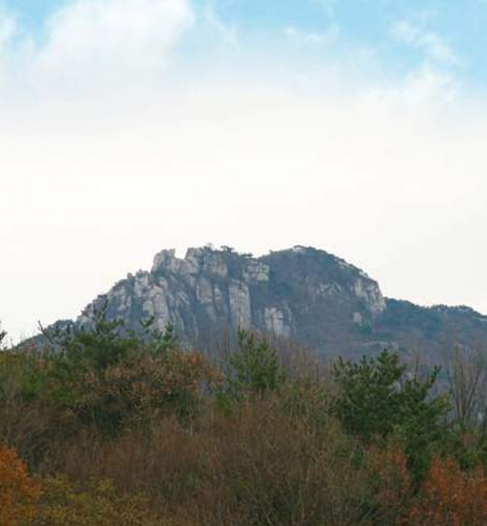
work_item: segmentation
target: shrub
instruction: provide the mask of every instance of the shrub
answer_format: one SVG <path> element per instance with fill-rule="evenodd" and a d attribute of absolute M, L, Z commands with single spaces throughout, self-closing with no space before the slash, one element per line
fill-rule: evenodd
<path fill-rule="evenodd" d="M 179 350 L 172 331 L 141 338 L 118 332 L 119 324 L 101 321 L 99 328 L 68 334 L 49 352 L 1 351 L 0 356 L 0 441 L 7 441 L 43 480 L 39 486 L 29 476 L 25 466 L 11 449 L 0 448 L 0 526 L 249 526 L 478 526 L 487 524 L 487 478 L 479 465 L 482 453 L 477 436 L 458 436 L 451 441 L 444 400 L 431 395 L 438 370 L 423 380 L 409 376 L 398 355 L 384 351 L 378 358 L 364 358 L 359 364 L 340 360 L 333 369 L 334 385 L 310 357 L 284 354 L 261 337 L 241 331 L 239 350 L 229 358 L 223 371 L 214 367 L 201 354 Z M 454 453 L 461 464 L 444 455 Z"/>
<path fill-rule="evenodd" d="M 272 397 L 266 397 L 247 405 L 231 417 L 217 417 L 209 431 L 207 478 L 200 483 L 193 513 L 196 523 L 202 526 L 312 526 L 323 524 L 328 526 L 357 525 L 371 525 L 373 513 L 367 514 L 371 507 L 367 505 L 371 498 L 367 467 L 356 462 L 361 449 L 353 438 L 345 436 L 336 424 L 331 423 L 318 434 L 304 422 L 295 421 L 280 410 L 279 401 Z"/>
<path fill-rule="evenodd" d="M 33 518 L 36 510 L 36 505 L 40 495 L 39 487 L 36 482 L 29 477 L 26 466 L 24 464 L 13 450 L 3 447 L 0 450 L 0 526 L 13 526 L 22 525 L 29 520 Z"/>
<path fill-rule="evenodd" d="M 53 341 L 54 348 L 36 361 L 24 378 L 21 398 L 33 406 L 39 405 L 50 408 L 58 415 L 70 416 L 70 424 L 63 427 L 65 432 L 78 433 L 83 428 L 92 427 L 102 434 L 112 435 L 120 432 L 130 424 L 144 425 L 150 423 L 158 416 L 171 413 L 186 418 L 197 412 L 204 384 L 211 381 L 212 369 L 202 355 L 195 353 L 188 353 L 178 350 L 171 327 L 164 334 L 152 333 L 145 338 L 137 338 L 132 334 L 124 335 L 118 322 L 108 322 L 103 318 L 96 320 L 94 328 L 64 333 Z"/>
<path fill-rule="evenodd" d="M 75 442 L 65 452 L 65 471 L 70 480 L 82 481 L 92 479 L 98 480 L 111 479 L 119 491 L 128 494 L 142 493 L 159 502 L 163 506 L 173 506 L 184 502 L 191 498 L 208 473 L 208 449 L 209 437 L 199 429 L 196 433 L 172 416 L 158 421 L 149 433 L 143 428 L 130 429 L 117 439 L 97 441 L 95 437 L 89 436 Z"/>
<path fill-rule="evenodd" d="M 487 478 L 481 466 L 475 468 L 470 472 L 465 472 L 461 470 L 457 462 L 450 458 L 442 460 L 438 458 L 433 463 L 432 467 L 416 499 L 403 522 L 404 526 L 485 526 L 487 522 Z"/>
<path fill-rule="evenodd" d="M 369 448 L 365 453 L 364 466 L 367 472 L 371 493 L 369 513 L 374 517 L 374 526 L 397 524 L 409 504 L 413 490 L 413 486 L 407 463 L 407 458 L 400 444 L 395 441 L 383 441 Z"/>
<path fill-rule="evenodd" d="M 208 386 L 216 377 L 215 371 L 201 354 L 185 352 L 178 349 L 171 328 L 163 334 L 150 334 L 145 339 L 118 333 L 116 324 L 101 321 L 93 329 L 64 334 L 51 341 L 52 349 L 2 351 L 0 355 L 0 439 L 12 444 L 31 467 L 49 473 L 62 468 L 66 450 L 74 443 L 86 440 L 90 435 L 98 440 L 113 440 L 131 427 L 140 427 L 147 435 L 165 416 L 174 415 L 186 424 L 191 423 L 199 412 Z"/>
<path fill-rule="evenodd" d="M 149 510 L 148 502 L 138 497 L 123 497 L 116 492 L 111 482 L 107 481 L 92 482 L 83 488 L 73 487 L 67 480 L 60 478 L 51 478 L 45 480 L 43 484 L 44 495 L 37 513 L 28 526 L 165 526 L 166 522 L 156 517 Z"/>
<path fill-rule="evenodd" d="M 119 432 L 131 424 L 150 426 L 156 419 L 169 414 L 173 414 L 184 419 L 191 418 L 197 413 L 202 397 L 202 388 L 211 375 L 211 369 L 202 355 L 195 353 L 184 353 L 176 349 L 162 356 L 141 355 L 125 361 L 124 363 L 108 367 L 98 375 L 94 370 L 74 379 L 72 386 L 76 401 L 73 409 L 82 423 L 86 425 L 92 424 L 101 431 L 111 434 Z"/>

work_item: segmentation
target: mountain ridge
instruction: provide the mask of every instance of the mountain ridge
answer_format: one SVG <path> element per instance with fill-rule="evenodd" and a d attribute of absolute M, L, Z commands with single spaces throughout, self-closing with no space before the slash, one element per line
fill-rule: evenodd
<path fill-rule="evenodd" d="M 207 246 L 188 249 L 184 258 L 177 258 L 175 249 L 163 250 L 156 254 L 151 271 L 139 271 L 119 281 L 106 293 L 99 296 L 85 308 L 74 324 L 84 327 L 92 323 L 97 309 L 106 308 L 107 319 L 121 319 L 129 329 L 139 330 L 141 320 L 152 318 L 156 329 L 163 330 L 168 323 L 173 325 L 179 337 L 191 347 L 209 348 L 221 331 L 235 331 L 239 328 L 255 330 L 283 339 L 291 339 L 311 347 L 324 356 L 375 354 L 385 347 L 398 349 L 410 353 L 419 351 L 432 360 L 438 359 L 444 348 L 453 346 L 476 347 L 487 344 L 487 317 L 466 306 L 445 306 L 421 307 L 411 302 L 384 297 L 378 283 L 361 269 L 330 253 L 311 247 L 298 246 L 257 257 L 238 253 L 228 246 L 218 249 Z"/>

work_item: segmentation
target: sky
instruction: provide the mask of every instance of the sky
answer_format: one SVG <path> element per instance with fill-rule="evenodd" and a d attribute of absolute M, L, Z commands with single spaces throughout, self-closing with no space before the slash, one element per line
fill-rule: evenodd
<path fill-rule="evenodd" d="M 154 254 L 164 248 L 176 248 L 182 257 L 188 246 L 227 245 L 258 255 L 295 245 L 311 245 L 343 257 L 379 281 L 385 295 L 425 304 L 468 305 L 487 314 L 487 246 L 485 240 L 487 189 L 487 0 L 109 0 L 0 0 L 0 321 L 14 340 L 35 334 L 38 325 L 77 316 L 85 305 L 131 271 L 150 268 Z"/>

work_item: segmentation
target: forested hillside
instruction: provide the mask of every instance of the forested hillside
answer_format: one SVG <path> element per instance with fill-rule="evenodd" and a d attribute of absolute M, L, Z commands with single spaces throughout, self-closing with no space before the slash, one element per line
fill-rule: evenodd
<path fill-rule="evenodd" d="M 260 335 L 241 331 L 237 350 L 224 349 L 210 360 L 200 353 L 181 350 L 170 326 L 160 333 L 147 323 L 139 336 L 99 314 L 92 329 L 48 334 L 46 346 L 20 350 L 2 348 L 0 363 L 0 526 L 359 526 L 486 526 L 487 514 L 486 364 L 482 354 L 453 348 L 442 370 L 417 364 L 406 368 L 397 353 L 385 350 L 377 357 L 354 362 L 339 359 L 329 366 L 301 348 L 277 348 Z M 435 387 L 441 373 L 449 388 L 441 394 Z"/>

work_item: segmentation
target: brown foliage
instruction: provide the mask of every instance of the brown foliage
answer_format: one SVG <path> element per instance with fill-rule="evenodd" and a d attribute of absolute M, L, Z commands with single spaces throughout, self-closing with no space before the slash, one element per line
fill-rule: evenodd
<path fill-rule="evenodd" d="M 174 412 L 187 415 L 194 413 L 200 400 L 202 383 L 209 380 L 213 371 L 203 356 L 197 353 L 185 353 L 178 351 L 169 351 L 166 357 L 139 356 L 127 362 L 108 367 L 100 374 L 94 371 L 85 374 L 75 387 L 82 404 L 88 409 L 96 407 L 105 412 L 119 414 L 128 423 L 147 424 L 166 414 Z"/>
<path fill-rule="evenodd" d="M 318 425 L 306 418 L 301 420 L 289 416 L 283 409 L 279 398 L 264 400 L 246 407 L 233 419 L 216 417 L 209 434 L 209 462 L 206 482 L 196 501 L 196 516 L 198 524 L 225 526 L 237 525 L 314 526 L 322 524 L 329 526 L 390 525 L 400 512 L 410 492 L 410 481 L 406 466 L 406 459 L 401 449 L 394 444 L 385 447 L 366 450 L 355 440 L 346 436 L 334 420 L 320 421 Z"/>
<path fill-rule="evenodd" d="M 31 479 L 24 464 L 13 450 L 4 447 L 0 449 L 0 526 L 15 526 L 20 525 L 32 518 L 36 510 L 36 506 L 40 493 L 38 484 Z"/>
<path fill-rule="evenodd" d="M 392 441 L 372 446 L 367 453 L 366 467 L 369 478 L 370 486 L 377 511 L 374 518 L 374 524 L 388 526 L 392 524 L 397 524 L 409 504 L 413 489 L 411 477 L 407 467 L 407 458 L 400 446 Z"/>
<path fill-rule="evenodd" d="M 448 458 L 444 460 L 436 459 L 422 489 L 412 506 L 404 521 L 404 525 L 411 526 L 485 526 L 487 522 L 487 478 L 482 467 L 478 467 L 469 472 L 464 472 L 454 460 Z"/>
<path fill-rule="evenodd" d="M 136 497 L 125 497 L 119 496 L 110 482 L 104 480 L 90 483 L 83 488 L 76 488 L 67 481 L 60 478 L 45 479 L 43 486 L 44 495 L 37 512 L 28 526 L 160 526 L 165 526 L 169 523 L 163 521 L 150 511 L 146 500 Z"/>
<path fill-rule="evenodd" d="M 87 438 L 84 446 L 77 445 L 66 455 L 66 469 L 71 480 L 112 479 L 122 494 L 146 494 L 162 515 L 179 523 L 203 526 L 250 526 L 254 525 L 297 526 L 314 526 L 322 523 L 332 526 L 372 524 L 372 520 L 390 516 L 390 511 L 375 499 L 374 492 L 385 492 L 389 487 L 399 488 L 402 457 L 389 453 L 379 460 L 380 469 L 373 466 L 372 455 L 366 454 L 365 461 L 355 465 L 363 453 L 354 440 L 346 437 L 334 422 L 318 429 L 307 421 L 297 421 L 286 414 L 277 398 L 252 402 L 230 417 L 209 412 L 194 428 L 189 428 L 174 419 L 165 419 L 147 435 L 141 430 L 131 430 L 114 442 L 106 442 L 97 446 Z"/>
<path fill-rule="evenodd" d="M 10 444 L 40 477 L 38 484 L 30 478 L 25 465 L 12 450 L 0 447 L 0 526 L 438 526 L 485 526 L 487 522 L 487 478 L 481 466 L 465 473 L 454 460 L 437 458 L 425 480 L 419 485 L 407 457 L 395 434 L 382 438 L 373 437 L 367 442 L 346 434 L 330 410 L 331 388 L 323 367 L 305 352 L 290 351 L 284 363 L 286 380 L 277 389 L 264 391 L 258 396 L 235 396 L 225 389 L 225 376 L 201 355 L 169 349 L 163 353 L 130 352 L 121 360 L 99 368 L 40 357 L 3 354 L 0 358 L 0 439 Z M 481 455 L 466 455 L 462 465 L 472 465 Z M 466 439 L 462 445 L 461 451 L 471 451 Z"/>
<path fill-rule="evenodd" d="M 162 503 L 164 507 L 173 507 L 195 493 L 197 481 L 206 473 L 207 461 L 206 437 L 200 433 L 196 434 L 173 418 L 166 418 L 153 427 L 149 433 L 143 428 L 129 430 L 115 441 L 98 441 L 92 436 L 86 436 L 76 442 L 67 450 L 64 460 L 65 472 L 71 480 L 104 479 L 113 480 L 118 490 L 126 494 L 134 494 L 141 493 Z"/>

